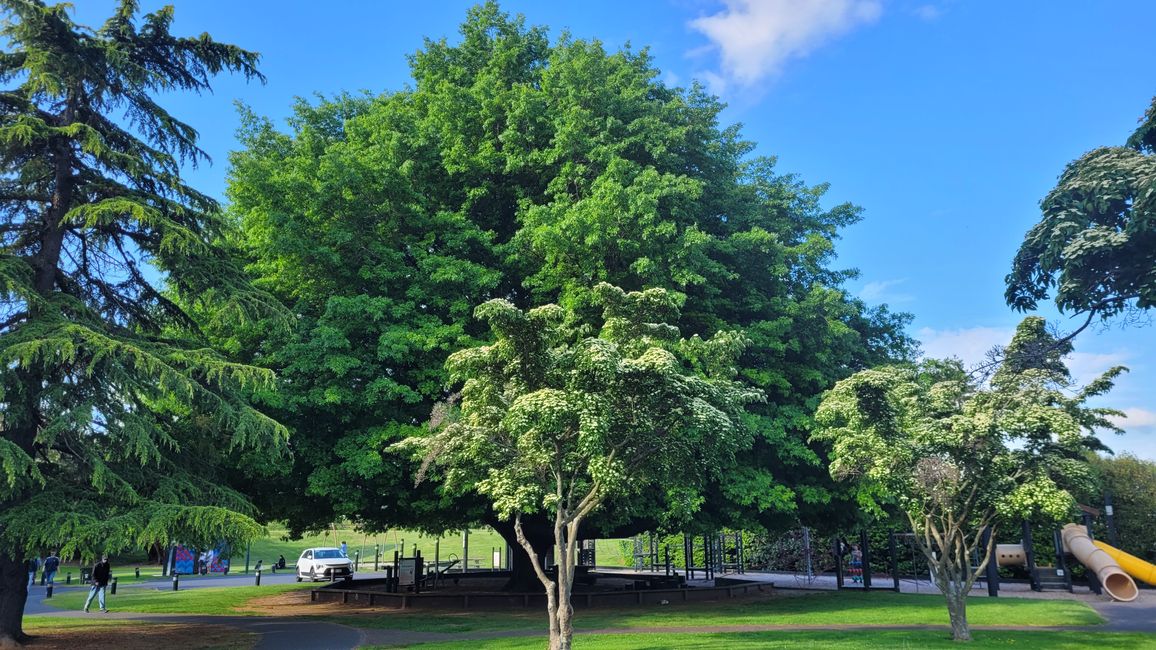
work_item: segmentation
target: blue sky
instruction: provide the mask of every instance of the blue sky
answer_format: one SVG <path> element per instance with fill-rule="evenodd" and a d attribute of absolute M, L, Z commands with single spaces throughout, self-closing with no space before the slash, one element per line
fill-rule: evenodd
<path fill-rule="evenodd" d="M 758 143 L 758 154 L 778 156 L 780 171 L 795 172 L 809 183 L 830 182 L 829 203 L 851 201 L 865 208 L 865 221 L 847 230 L 839 248 L 841 265 L 859 268 L 863 276 L 848 287 L 869 301 L 914 313 L 913 331 L 929 354 L 977 361 L 990 346 L 1007 342 L 1021 316 L 1004 305 L 1002 280 L 1026 230 L 1039 219 L 1038 204 L 1067 163 L 1093 147 L 1123 143 L 1155 92 L 1156 42 L 1149 29 L 1156 21 L 1156 4 L 1145 0 L 1020 2 L 929 0 L 662 0 L 555 2 L 508 0 L 502 7 L 535 23 L 616 46 L 648 46 L 668 82 L 680 86 L 702 79 L 729 104 L 724 120 L 743 123 L 746 137 Z M 327 4 L 294 0 L 176 0 L 176 32 L 210 34 L 262 53 L 266 85 L 219 77 L 212 96 L 173 95 L 165 105 L 198 128 L 215 164 L 188 171 L 195 185 L 220 197 L 238 120 L 231 103 L 239 99 L 278 121 L 287 115 L 294 97 L 366 89 L 374 92 L 401 88 L 410 81 L 405 56 L 421 47 L 423 37 L 454 39 L 470 2 L 348 1 Z M 1126 436 L 1105 438 L 1112 448 L 1156 460 L 1156 329 L 1149 325 L 1089 330 L 1079 336 L 1070 366 L 1084 380 L 1117 363 L 1132 368 L 1104 403 L 1129 413 Z M 81 22 L 98 25 L 114 5 L 113 0 L 78 0 L 76 15 Z M 1040 313 L 1070 327 L 1073 322 L 1046 309 Z M 146 11 L 164 3 L 141 0 Z"/>

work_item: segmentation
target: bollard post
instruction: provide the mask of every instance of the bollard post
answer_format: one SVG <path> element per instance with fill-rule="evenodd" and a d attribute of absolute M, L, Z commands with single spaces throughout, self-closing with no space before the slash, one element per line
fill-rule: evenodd
<path fill-rule="evenodd" d="M 111 577 L 110 591 L 111 595 L 116 595 L 117 589 L 117 585 L 118 581 L 117 577 Z"/>
<path fill-rule="evenodd" d="M 262 572 L 259 568 L 255 572 L 255 586 L 260 586 L 261 582 L 261 578 Z"/>
<path fill-rule="evenodd" d="M 137 567 L 135 569 L 135 577 L 139 579 L 140 577 L 140 569 L 141 568 Z"/>
<path fill-rule="evenodd" d="M 66 584 L 69 585 L 71 584 L 71 573 L 69 572 L 67 573 L 66 574 Z"/>
<path fill-rule="evenodd" d="M 359 571 L 360 549 L 355 550 L 354 566 L 354 570 L 355 572 Z"/>
<path fill-rule="evenodd" d="M 375 543 L 374 552 L 374 572 L 377 572 L 379 569 L 379 561 L 380 545 Z"/>
<path fill-rule="evenodd" d="M 174 572 L 172 575 L 172 591 L 179 591 L 179 573 Z"/>
<path fill-rule="evenodd" d="M 46 595 L 46 599 L 52 598 L 54 585 L 50 582 L 47 586 Z"/>

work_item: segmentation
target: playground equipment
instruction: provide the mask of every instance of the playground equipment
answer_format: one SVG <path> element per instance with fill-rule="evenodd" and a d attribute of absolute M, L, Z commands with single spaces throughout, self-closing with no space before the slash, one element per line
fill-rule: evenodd
<path fill-rule="evenodd" d="M 1132 579 L 1108 553 L 1094 544 L 1085 527 L 1075 524 L 1066 524 L 1061 531 L 1065 548 L 1090 570 L 1094 573 L 1104 591 L 1114 599 L 1123 602 L 1130 602 L 1138 596 L 1138 590 Z"/>
<path fill-rule="evenodd" d="M 1132 578 L 1140 580 L 1150 585 L 1156 586 L 1156 566 L 1137 557 L 1097 540 L 1091 540 L 1097 547 L 1111 556 L 1125 573 L 1129 574 Z"/>

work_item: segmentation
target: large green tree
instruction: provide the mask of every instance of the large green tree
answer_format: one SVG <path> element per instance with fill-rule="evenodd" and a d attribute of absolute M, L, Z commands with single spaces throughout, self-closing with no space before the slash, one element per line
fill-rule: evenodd
<path fill-rule="evenodd" d="M 1008 304 L 1020 310 L 1030 310 L 1054 293 L 1057 306 L 1063 311 L 1087 315 L 1081 330 L 1098 318 L 1107 319 L 1134 309 L 1145 310 L 1156 306 L 1156 98 L 1125 146 L 1096 148 L 1068 165 L 1055 188 L 1042 201 L 1043 218 L 1029 231 L 1014 260 L 1011 273 L 1006 277 Z"/>
<path fill-rule="evenodd" d="M 243 150 L 234 156 L 228 192 L 255 278 L 302 316 L 303 327 L 289 338 L 270 335 L 258 326 L 235 334 L 230 344 L 277 369 L 285 379 L 279 413 L 296 431 L 297 461 L 283 481 L 266 484 L 268 503 L 300 528 L 347 516 L 367 526 L 463 524 L 486 519 L 514 543 L 513 534 L 478 500 L 445 496 L 433 482 L 414 493 L 413 467 L 384 451 L 390 443 L 414 432 L 444 395 L 444 357 L 487 336 L 469 310 L 490 298 L 503 298 L 520 308 L 554 302 L 593 324 L 602 316 L 590 288 L 602 280 L 631 291 L 660 286 L 686 296 L 678 326 L 687 336 L 741 328 L 750 341 L 738 364 L 740 377 L 768 395 L 750 422 L 756 443 L 741 465 L 703 493 L 700 526 L 783 525 L 825 507 L 837 494 L 825 470 L 822 445 L 806 441 L 818 395 L 840 377 L 910 352 L 903 318 L 848 297 L 841 284 L 855 273 L 830 269 L 839 229 L 860 219 L 854 205 L 821 206 L 825 189 L 776 171 L 773 159 L 755 157 L 736 126 L 719 126 L 720 102 L 699 88 L 669 88 L 645 52 L 607 50 L 599 43 L 564 36 L 551 44 L 542 28 L 528 27 L 490 3 L 471 9 L 458 42 L 430 41 L 411 57 L 412 87 L 375 96 L 344 96 L 297 105 L 287 133 L 252 115 L 242 133 Z M 679 503 L 657 493 L 649 503 L 604 509 L 593 528 L 627 533 L 658 527 Z"/>
<path fill-rule="evenodd" d="M 214 467 L 228 450 L 240 447 L 278 448 L 287 431 L 248 405 L 245 393 L 272 385 L 269 370 L 236 364 L 207 348 L 187 308 L 208 311 L 220 319 L 268 318 L 282 310 L 273 300 L 252 289 L 228 253 L 214 245 L 225 227 L 215 202 L 182 182 L 179 165 L 204 160 L 195 130 L 156 103 L 159 92 L 209 90 L 209 77 L 225 70 L 260 79 L 255 53 L 202 36 L 184 39 L 170 34 L 171 7 L 138 18 L 135 1 L 125 0 L 98 30 L 73 23 L 67 5 L 47 6 L 38 0 L 2 1 L 4 50 L 0 57 L 0 321 L 0 645 L 26 640 L 21 623 L 28 587 L 22 558 L 51 547 L 81 557 L 178 539 L 195 543 L 242 539 L 259 531 L 246 498 L 225 486 Z"/>
<path fill-rule="evenodd" d="M 1005 352 L 1006 360 L 985 387 L 964 372 L 958 362 L 925 361 L 915 366 L 889 366 L 863 371 L 841 381 L 824 398 L 816 414 L 820 425 L 814 435 L 833 444 L 831 475 L 858 484 L 862 501 L 881 514 L 892 508 L 905 514 L 915 533 L 915 541 L 930 565 L 932 578 L 945 598 L 955 640 L 971 640 L 965 605 L 972 585 L 991 559 L 996 535 L 988 547 L 980 544 L 985 526 L 997 529 L 1037 513 L 1056 523 L 1067 519 L 1075 504 L 1072 493 L 1087 490 L 1093 477 L 1083 458 L 1091 450 L 1103 448 L 1095 435 L 1098 429 L 1119 430 L 1107 419 L 1119 412 L 1086 406 L 1086 401 L 1108 391 L 1121 368 L 1113 369 L 1085 387 L 1074 387 L 1061 361 L 1063 345 L 1046 331 L 1043 319 L 1031 317 L 1023 321 Z"/>
<path fill-rule="evenodd" d="M 1099 505 L 1102 501 L 1104 492 L 1111 492 L 1114 508 L 1114 517 L 1120 549 L 1151 561 L 1156 560 L 1156 463 L 1128 454 L 1116 456 L 1096 455 L 1090 457 L 1089 462 L 1097 478 L 1096 489 L 1080 495 L 1084 504 Z"/>
<path fill-rule="evenodd" d="M 461 385 L 460 406 L 430 435 L 405 441 L 420 448 L 426 461 L 444 469 L 447 490 L 482 494 L 502 518 L 512 519 L 515 532 L 547 594 L 551 650 L 569 650 L 573 631 L 571 597 L 579 536 L 583 522 L 607 503 L 627 501 L 650 492 L 678 492 L 686 501 L 697 501 L 703 488 L 735 465 L 736 456 L 752 442 L 743 424 L 744 406 L 760 400 L 763 393 L 735 380 L 735 362 L 745 344 L 740 333 L 721 331 L 709 339 L 681 339 L 677 328 L 666 322 L 676 316 L 682 300 L 661 288 L 627 293 L 604 282 L 594 287 L 593 303 L 605 311 L 597 336 L 584 336 L 572 313 L 554 304 L 523 311 L 500 298 L 478 306 L 477 313 L 495 332 L 493 343 L 456 352 L 447 360 L 451 381 Z M 555 572 L 549 573 L 522 526 L 523 515 L 545 512 L 553 525 Z"/>

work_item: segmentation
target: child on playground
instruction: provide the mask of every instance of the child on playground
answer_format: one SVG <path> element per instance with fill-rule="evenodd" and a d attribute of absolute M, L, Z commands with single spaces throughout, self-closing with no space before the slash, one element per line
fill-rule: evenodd
<path fill-rule="evenodd" d="M 858 583 L 862 582 L 862 565 L 863 555 L 859 545 L 853 545 L 851 553 L 850 572 L 853 583 Z"/>

